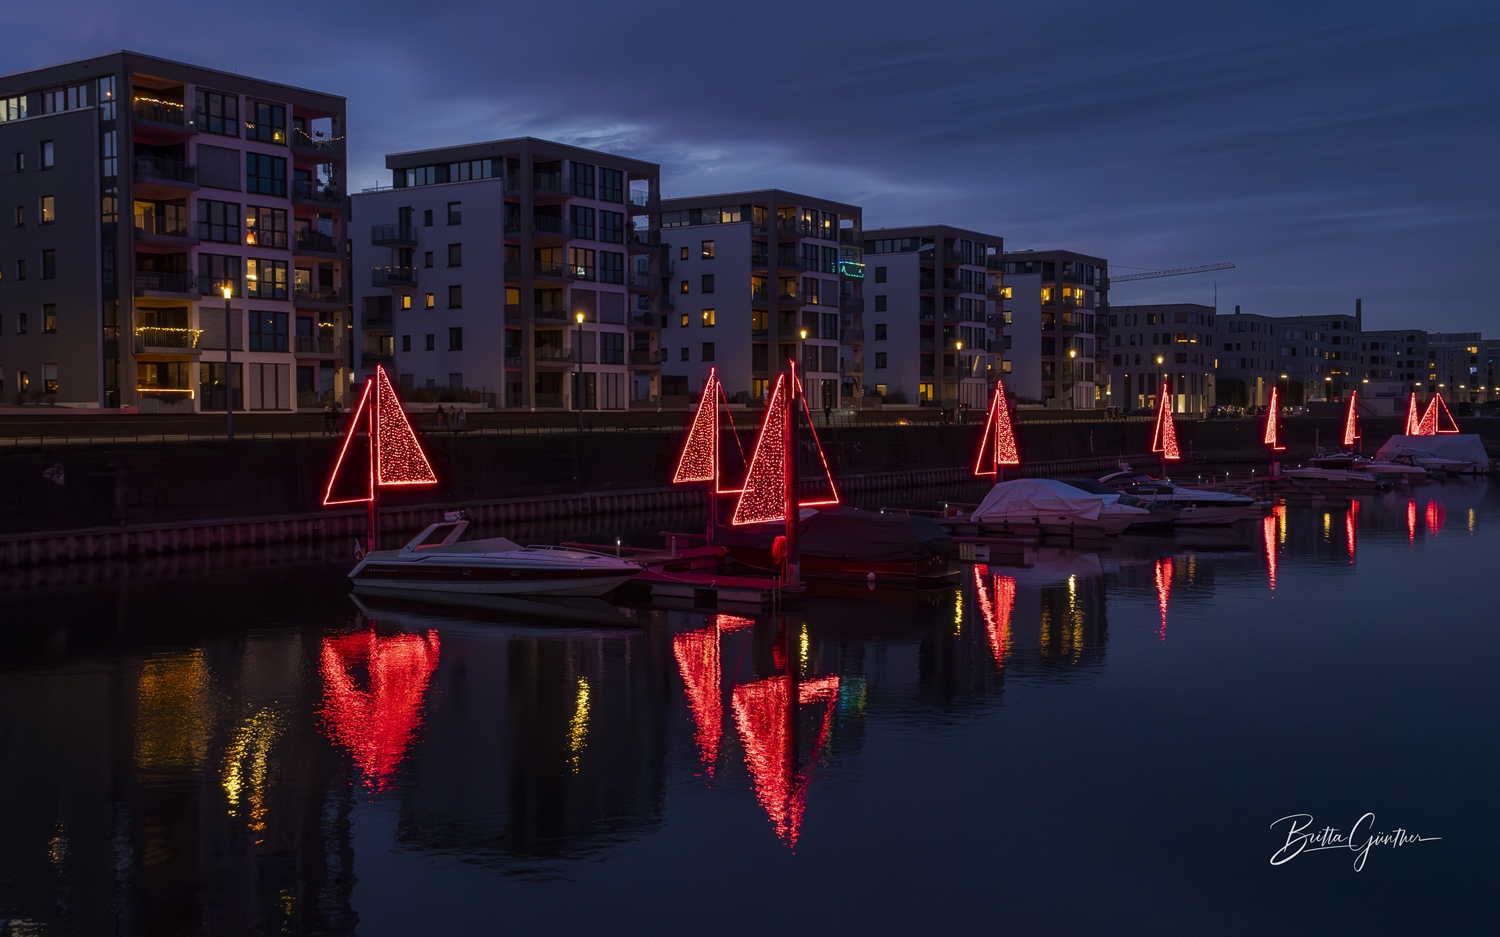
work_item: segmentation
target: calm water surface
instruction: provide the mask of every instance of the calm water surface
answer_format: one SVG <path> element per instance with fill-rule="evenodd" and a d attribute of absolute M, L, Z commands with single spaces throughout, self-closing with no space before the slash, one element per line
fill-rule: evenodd
<path fill-rule="evenodd" d="M 1495 557 L 1500 550 L 1500 487 L 1455 481 L 1379 497 L 1295 506 L 1233 529 L 1123 538 L 1095 552 L 1044 548 L 1031 567 L 969 566 L 961 588 L 926 595 L 858 589 L 814 595 L 783 615 L 746 616 L 702 610 L 582 608 L 552 618 L 354 603 L 347 593 L 344 557 L 281 551 L 16 572 L 0 581 L 5 641 L 0 673 L 0 934 L 796 933 L 832 929 L 863 933 L 1494 934 L 1500 751 Z M 1370 811 L 1355 839 L 1398 828 L 1438 840 L 1372 847 L 1360 872 L 1349 848 L 1307 852 L 1273 867 L 1294 814 L 1346 834 Z M 645 516 L 616 531 L 605 521 L 552 535 L 640 542 L 691 519 Z"/>

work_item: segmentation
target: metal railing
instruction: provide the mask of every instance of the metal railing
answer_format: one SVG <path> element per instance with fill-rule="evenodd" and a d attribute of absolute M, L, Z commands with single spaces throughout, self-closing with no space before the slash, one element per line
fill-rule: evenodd
<path fill-rule="evenodd" d="M 336 239 L 332 236 L 315 231 L 299 231 L 294 242 L 297 250 L 331 254 L 338 252 L 338 245 Z"/>
<path fill-rule="evenodd" d="M 137 291 L 167 292 L 185 294 L 197 293 L 195 277 L 187 273 L 152 271 L 137 271 L 134 275 L 134 286 Z"/>
<path fill-rule="evenodd" d="M 163 182 L 196 185 L 195 167 L 187 165 L 186 161 L 160 157 L 137 157 L 134 162 L 134 174 L 137 182 Z"/>
<path fill-rule="evenodd" d="M 188 228 L 185 222 L 173 223 L 171 219 L 163 215 L 134 215 L 134 228 L 138 235 L 165 236 L 186 238 L 190 236 Z"/>
<path fill-rule="evenodd" d="M 340 203 L 342 197 L 339 188 L 334 184 L 320 185 L 306 181 L 296 181 L 293 186 L 293 199 L 333 205 Z"/>
<path fill-rule="evenodd" d="M 334 304 L 341 303 L 341 291 L 335 286 L 315 286 L 298 284 L 294 287 L 293 296 L 295 302 Z"/>
<path fill-rule="evenodd" d="M 299 127 L 294 126 L 291 139 L 291 146 L 294 151 L 305 153 L 311 153 L 323 156 L 342 156 L 344 152 L 344 142 L 342 138 L 333 138 L 321 140 L 315 138 Z"/>
<path fill-rule="evenodd" d="M 133 344 L 135 354 L 139 354 L 159 349 L 171 352 L 196 350 L 201 333 L 199 329 L 141 326 L 135 328 Z"/>
<path fill-rule="evenodd" d="M 186 127 L 184 104 L 157 100 L 132 99 L 132 114 L 135 119 Z"/>
<path fill-rule="evenodd" d="M 334 354 L 334 340 L 330 338 L 325 338 L 313 336 L 296 336 L 295 350 L 299 353 L 310 354 Z"/>
<path fill-rule="evenodd" d="M 654 350 L 648 349 L 632 349 L 630 352 L 630 365 L 652 365 L 659 364 L 664 360 L 661 349 Z"/>
<path fill-rule="evenodd" d="M 542 215 L 535 215 L 533 219 L 533 228 L 535 233 L 562 235 L 564 222 L 560 216 Z"/>
<path fill-rule="evenodd" d="M 398 224 L 371 225 L 371 246 L 415 245 L 417 241 L 417 232 L 415 226 L 408 224 Z"/>
<path fill-rule="evenodd" d="M 650 195 L 648 191 L 644 191 L 631 189 L 628 196 L 629 200 L 628 204 L 633 207 L 642 208 L 649 207 L 650 199 Z"/>
<path fill-rule="evenodd" d="M 417 282 L 416 268 L 410 267 L 385 266 L 372 268 L 372 286 L 377 287 L 414 287 Z"/>
<path fill-rule="evenodd" d="M 653 247 L 659 247 L 661 240 L 660 231 L 652 230 L 646 231 L 632 231 L 629 236 L 628 243 L 632 246 Z"/>
<path fill-rule="evenodd" d="M 389 329 L 393 327 L 393 314 L 389 312 L 374 312 L 364 311 L 361 320 L 363 329 Z"/>

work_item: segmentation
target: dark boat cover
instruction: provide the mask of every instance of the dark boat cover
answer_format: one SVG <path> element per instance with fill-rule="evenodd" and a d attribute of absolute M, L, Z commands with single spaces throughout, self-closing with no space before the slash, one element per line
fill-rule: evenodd
<path fill-rule="evenodd" d="M 928 518 L 897 513 L 882 513 L 845 507 L 825 508 L 803 518 L 799 525 L 799 551 L 812 556 L 882 562 L 916 560 L 936 556 L 951 556 L 952 540 L 946 531 Z M 774 523 L 739 527 L 720 527 L 716 532 L 716 543 L 769 550 L 775 538 L 784 533 L 784 524 Z"/>

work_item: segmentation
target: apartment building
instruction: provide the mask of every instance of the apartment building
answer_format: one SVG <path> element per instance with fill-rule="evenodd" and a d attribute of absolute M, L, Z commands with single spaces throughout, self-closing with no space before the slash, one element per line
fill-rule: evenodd
<path fill-rule="evenodd" d="M 1128 410 L 1156 407 L 1162 384 L 1166 383 L 1173 412 L 1183 414 L 1202 414 L 1215 404 L 1216 340 L 1216 316 L 1213 306 L 1183 303 L 1121 306 L 1112 306 L 1109 311 L 1108 385 L 1106 397 L 1110 404 Z"/>
<path fill-rule="evenodd" d="M 130 52 L 116 53 L 0 77 L 0 171 L 9 223 L 0 226 L 0 393 L 5 402 L 51 401 L 63 405 L 163 412 L 223 411 L 232 399 L 235 409 L 280 410 L 321 406 L 338 398 L 350 379 L 340 337 L 347 324 L 344 253 L 345 98 Z M 226 371 L 226 344 L 233 352 L 232 371 Z"/>
<path fill-rule="evenodd" d="M 992 350 L 999 351 L 1004 341 L 997 316 L 993 321 L 991 260 L 1003 252 L 1002 237 L 943 225 L 930 225 L 868 230 L 863 243 L 866 266 L 865 361 L 867 386 L 886 400 L 983 409 L 1000 370 Z"/>
<path fill-rule="evenodd" d="M 1243 314 L 1236 304 L 1233 315 L 1215 315 L 1216 328 L 1213 347 L 1217 365 L 1213 400 L 1209 403 L 1245 407 L 1269 405 L 1269 395 L 1279 376 L 1276 357 L 1276 337 L 1279 319 L 1255 314 Z"/>
<path fill-rule="evenodd" d="M 370 234 L 354 241 L 354 265 L 364 272 L 355 287 L 362 318 L 362 367 L 384 361 L 415 399 L 464 400 L 517 409 L 577 408 L 614 410 L 660 406 L 664 259 L 660 242 L 659 167 L 655 164 L 540 139 L 527 137 L 387 155 L 393 186 L 362 192 L 353 199 Z"/>
<path fill-rule="evenodd" d="M 1488 399 L 1486 395 L 1492 385 L 1487 374 L 1494 369 L 1483 359 L 1493 357 L 1492 353 L 1486 356 L 1482 334 L 1478 332 L 1458 333 L 1428 333 L 1429 356 L 1436 368 L 1429 372 L 1435 379 L 1435 388 L 1450 402 L 1480 403 Z"/>
<path fill-rule="evenodd" d="M 1344 401 L 1351 390 L 1361 385 L 1361 343 L 1369 341 L 1362 338 L 1362 312 L 1360 300 L 1356 300 L 1354 315 L 1335 314 L 1315 316 L 1282 317 L 1277 320 L 1279 330 L 1276 341 L 1278 363 L 1288 404 L 1300 404 L 1309 401 Z"/>
<path fill-rule="evenodd" d="M 1107 260 L 1062 250 L 1003 252 L 1000 259 L 1001 284 L 998 289 L 1011 369 L 1005 381 L 1018 400 L 1063 409 L 1091 409 L 1110 405 L 1104 394 L 1101 371 L 1104 349 L 1100 346 L 1109 316 Z"/>
<path fill-rule="evenodd" d="M 731 400 L 763 399 L 787 359 L 800 362 L 809 405 L 815 409 L 852 406 L 865 391 L 863 313 L 862 214 L 858 206 L 775 189 L 662 200 L 661 224 L 670 259 L 661 343 L 663 392 L 678 398 L 699 392 L 711 369 L 715 367 Z"/>

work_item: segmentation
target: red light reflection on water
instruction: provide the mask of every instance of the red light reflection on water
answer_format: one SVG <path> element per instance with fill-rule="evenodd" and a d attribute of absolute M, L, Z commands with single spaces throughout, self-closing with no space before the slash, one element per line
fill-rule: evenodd
<path fill-rule="evenodd" d="M 1173 570 L 1173 559 L 1169 556 L 1157 561 L 1155 568 L 1155 576 L 1161 624 L 1158 638 L 1164 642 L 1166 632 L 1168 603 L 1170 595 Z"/>
<path fill-rule="evenodd" d="M 709 778 L 713 777 L 719 752 L 723 715 L 721 684 L 722 676 L 720 638 L 722 634 L 753 627 L 755 619 L 725 614 L 715 614 L 713 627 L 681 633 L 673 637 L 673 652 L 683 680 L 688 704 L 696 725 L 695 738 L 701 759 Z"/>
<path fill-rule="evenodd" d="M 1016 595 L 1016 579 L 996 573 L 993 578 L 993 594 L 985 585 L 990 576 L 989 566 L 977 563 L 973 568 L 973 573 L 978 605 L 985 623 L 989 641 L 998 669 L 1002 669 L 1009 640 L 1010 621 Z"/>
<path fill-rule="evenodd" d="M 1266 515 L 1263 519 L 1263 538 L 1265 549 L 1270 591 L 1274 592 L 1276 585 L 1277 561 L 1277 527 L 1278 517 L 1276 513 Z"/>
<path fill-rule="evenodd" d="M 797 769 L 791 723 L 796 714 L 791 708 L 790 678 L 782 676 L 768 678 L 735 687 L 732 696 L 733 711 L 756 797 L 768 814 L 778 837 L 790 847 L 795 847 L 806 804 L 807 774 Z M 813 745 L 814 757 L 827 742 L 839 686 L 837 675 L 799 682 L 797 696 L 800 705 L 823 704 L 820 726 Z"/>
<path fill-rule="evenodd" d="M 324 682 L 323 718 L 326 734 L 349 750 L 367 785 L 378 791 L 387 790 L 421 724 L 425 691 L 439 660 L 439 638 L 437 630 L 429 630 L 425 636 L 405 633 L 381 636 L 372 630 L 323 639 L 320 666 Z M 358 686 L 350 668 L 363 665 L 368 671 L 367 689 Z"/>
<path fill-rule="evenodd" d="M 1445 520 L 1445 508 L 1441 502 L 1428 500 L 1425 511 L 1425 522 L 1427 531 L 1435 537 L 1441 530 Z"/>
<path fill-rule="evenodd" d="M 1346 513 L 1345 526 L 1348 555 L 1352 564 L 1355 558 L 1358 521 L 1360 503 L 1356 500 L 1352 500 Z"/>
<path fill-rule="evenodd" d="M 1415 499 L 1409 499 L 1407 506 L 1407 522 L 1409 537 L 1409 544 L 1414 542 L 1415 533 L 1417 528 L 1417 508 Z"/>

